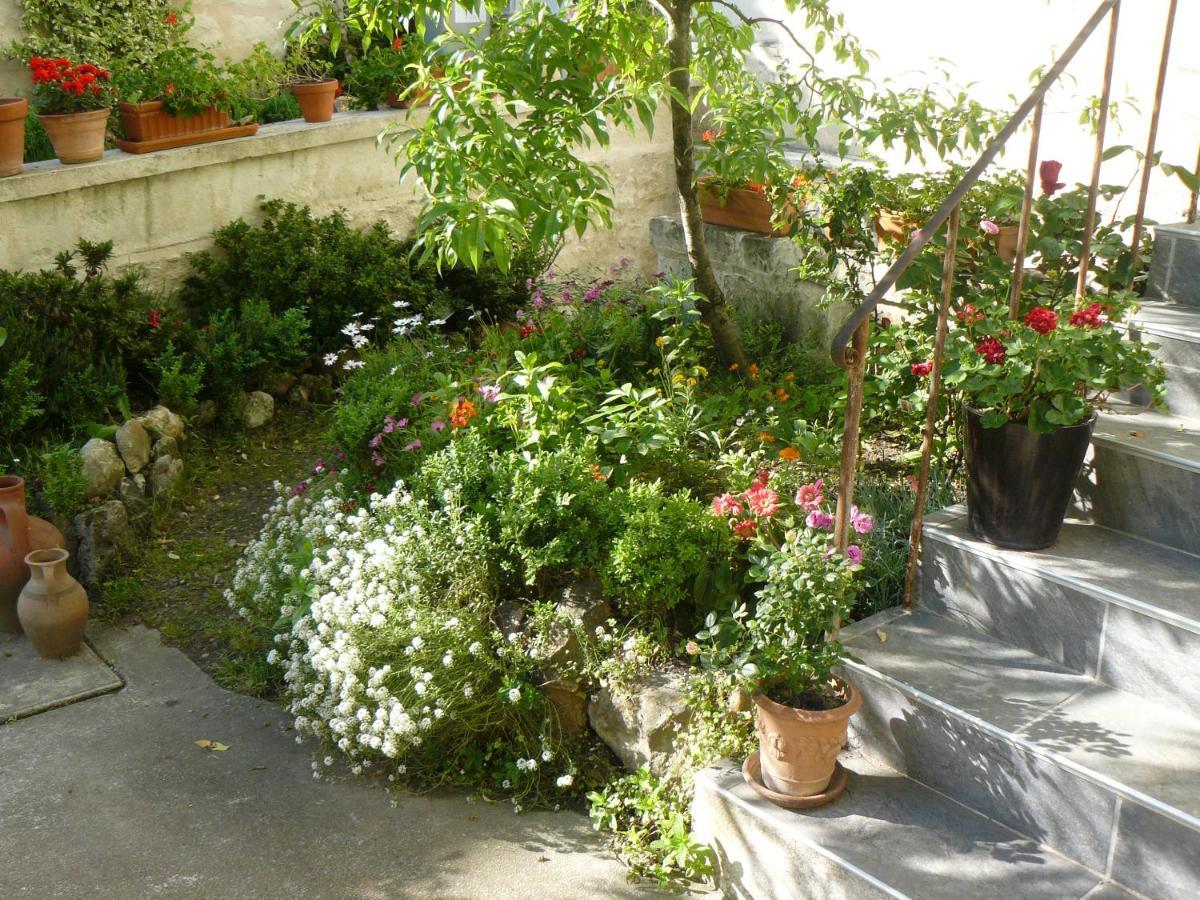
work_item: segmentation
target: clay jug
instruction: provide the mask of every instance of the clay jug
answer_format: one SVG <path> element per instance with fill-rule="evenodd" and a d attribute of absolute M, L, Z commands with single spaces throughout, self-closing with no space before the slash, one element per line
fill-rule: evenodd
<path fill-rule="evenodd" d="M 27 515 L 25 503 L 24 480 L 17 475 L 0 476 L 0 632 L 21 632 L 21 627 L 17 614 L 17 599 L 30 574 L 24 558 L 31 550 L 65 548 L 62 534 L 49 523 L 39 518 Z"/>
<path fill-rule="evenodd" d="M 69 555 L 65 549 L 32 550 L 24 559 L 31 572 L 29 580 L 21 592 L 18 604 L 20 622 L 39 655 L 48 659 L 60 659 L 74 655 L 81 647 L 88 615 L 88 599 L 83 587 L 65 570 Z"/>

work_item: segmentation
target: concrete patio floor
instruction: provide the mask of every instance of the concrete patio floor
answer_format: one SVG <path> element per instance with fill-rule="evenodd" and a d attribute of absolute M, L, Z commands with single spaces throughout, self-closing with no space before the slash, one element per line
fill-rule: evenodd
<path fill-rule="evenodd" d="M 368 778 L 314 781 L 309 747 L 296 744 L 286 715 L 279 707 L 221 689 L 178 650 L 162 646 L 155 631 L 102 629 L 91 636 L 92 645 L 126 682 L 124 689 L 0 725 L 0 897 L 199 898 L 632 898 L 658 895 L 652 888 L 628 882 L 625 871 L 579 812 L 515 814 L 507 804 L 470 803 L 463 795 L 400 796 L 395 807 L 389 794 Z M 229 747 L 224 753 L 201 750 L 196 740 L 217 741 Z"/>

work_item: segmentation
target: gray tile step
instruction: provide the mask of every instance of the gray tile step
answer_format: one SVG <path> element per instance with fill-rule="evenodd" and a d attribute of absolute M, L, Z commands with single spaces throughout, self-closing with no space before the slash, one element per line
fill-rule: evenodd
<path fill-rule="evenodd" d="M 1166 371 L 1166 402 L 1171 414 L 1200 420 L 1200 306 L 1193 307 L 1162 301 L 1145 301 L 1135 319 L 1130 332 L 1134 337 L 1158 345 L 1152 352 L 1163 364 Z M 1132 396 L 1134 402 L 1146 405 L 1150 396 L 1144 391 L 1135 391 Z"/>
<path fill-rule="evenodd" d="M 1077 486 L 1076 508 L 1093 521 L 1144 539 L 1200 555 L 1200 422 L 1147 410 L 1125 404 L 1115 403 L 1099 414 L 1087 460 Z"/>
<path fill-rule="evenodd" d="M 967 527 L 964 505 L 956 505 L 928 517 L 924 528 L 919 587 L 919 606 L 1051 660 L 1075 672 L 1094 677 L 1117 688 L 1200 716 L 1200 558 L 1087 522 L 1067 520 L 1056 546 L 1035 553 L 1006 550 L 974 538 Z"/>
<path fill-rule="evenodd" d="M 852 657 L 844 666 L 865 699 L 851 727 L 865 754 L 1146 896 L 1166 900 L 1190 900 L 1200 894 L 1200 720 L 1121 691 L 923 609 L 911 614 L 892 610 L 853 625 L 843 635 Z"/>
<path fill-rule="evenodd" d="M 900 774 L 886 766 L 854 752 L 843 754 L 842 764 L 852 773 L 845 794 L 829 807 L 806 811 L 783 810 L 757 796 L 743 781 L 739 764 L 725 763 L 697 774 L 693 811 L 696 834 L 718 852 L 721 886 L 727 895 L 758 900 L 913 898 L 924 900 L 1012 900 L 1112 897 L 1132 900 L 1132 895 L 1094 872 Z"/>

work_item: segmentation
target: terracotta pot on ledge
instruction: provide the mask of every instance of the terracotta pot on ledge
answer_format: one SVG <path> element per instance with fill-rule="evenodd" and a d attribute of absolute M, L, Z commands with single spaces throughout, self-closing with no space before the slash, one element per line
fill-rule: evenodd
<path fill-rule="evenodd" d="M 778 228 L 772 224 L 773 207 L 769 199 L 761 192 L 740 188 L 732 188 L 723 194 L 709 179 L 700 179 L 697 185 L 697 193 L 701 208 L 703 220 L 707 223 L 758 233 L 774 237 L 785 237 L 789 232 L 788 227 Z"/>
<path fill-rule="evenodd" d="M 147 141 L 226 128 L 229 124 L 229 112 L 211 106 L 195 116 L 177 116 L 165 111 L 163 100 L 135 103 L 119 102 L 118 107 L 124 133 L 127 139 L 134 141 Z"/>
<path fill-rule="evenodd" d="M 16 176 L 23 170 L 25 125 L 28 112 L 28 101 L 24 98 L 0 98 L 0 177 Z"/>
<path fill-rule="evenodd" d="M 303 117 L 306 122 L 315 123 L 327 122 L 331 120 L 339 84 L 337 79 L 330 78 L 319 82 L 297 82 L 290 85 L 290 89 L 300 105 Z"/>
<path fill-rule="evenodd" d="M 104 109 L 66 114 L 39 114 L 38 119 L 46 131 L 54 147 L 58 159 L 64 164 L 76 164 L 97 161 L 103 157 L 106 128 L 110 110 Z"/>

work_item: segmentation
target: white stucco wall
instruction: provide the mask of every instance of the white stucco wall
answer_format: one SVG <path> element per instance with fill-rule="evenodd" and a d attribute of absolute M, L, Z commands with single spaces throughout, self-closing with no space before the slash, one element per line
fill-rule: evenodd
<path fill-rule="evenodd" d="M 981 101 L 1009 111 L 1029 92 L 1032 69 L 1051 64 L 1097 7 L 1099 0 L 1008 0 L 999 4 L 978 0 L 834 0 L 833 7 L 844 12 L 850 30 L 879 55 L 869 74 L 875 80 L 891 78 L 905 84 L 924 84 L 939 81 L 934 60 L 947 58 L 960 84 L 974 83 L 971 90 Z M 1126 0 L 1122 8 L 1113 99 L 1134 98 L 1141 112 L 1122 104 L 1119 122 L 1110 129 L 1107 143 L 1145 147 L 1168 0 Z M 1087 97 L 1099 95 L 1107 34 L 1105 22 L 1068 71 L 1077 81 L 1065 80 L 1048 101 L 1042 139 L 1043 157 L 1064 161 L 1064 182 L 1089 180 L 1094 137 L 1077 122 Z M 1194 49 L 1200 33 L 1200 1 L 1181 0 L 1179 8 L 1159 142 L 1165 161 L 1194 166 L 1200 138 L 1200 64 Z M 1180 180 L 1157 173 L 1152 184 L 1149 213 L 1162 221 L 1178 221 L 1187 205 L 1188 193 Z M 1124 184 L 1134 176 L 1132 155 L 1105 164 L 1104 183 Z M 738 0 L 747 12 L 788 19 L 783 0 Z M 1003 162 L 1023 169 L 1028 151 L 1027 134 L 1018 134 Z M 796 54 L 784 38 L 777 44 L 781 54 Z M 1137 198 L 1131 197 L 1121 212 L 1134 212 Z"/>

